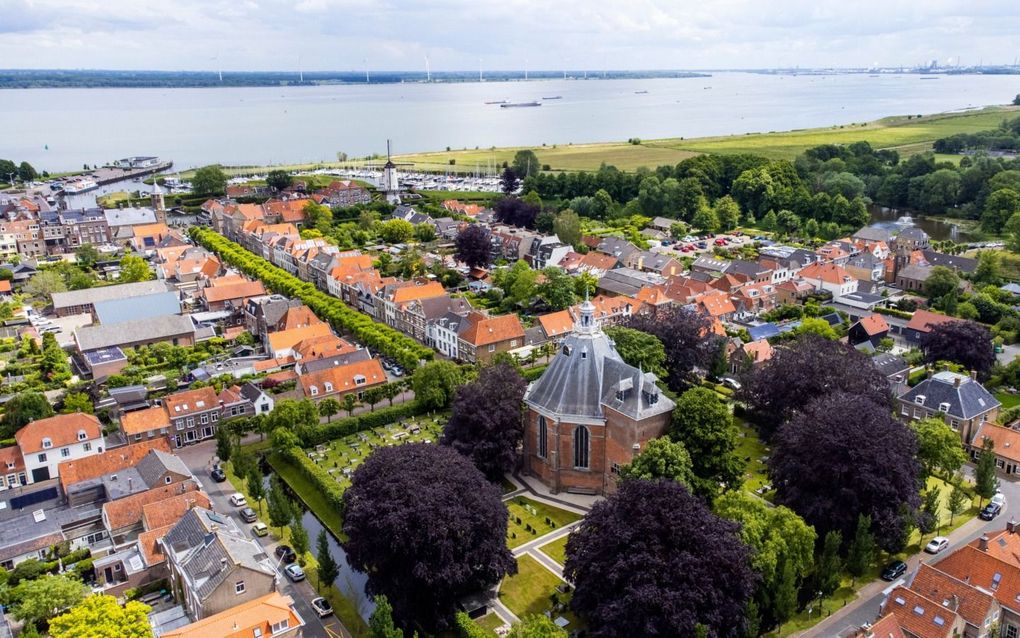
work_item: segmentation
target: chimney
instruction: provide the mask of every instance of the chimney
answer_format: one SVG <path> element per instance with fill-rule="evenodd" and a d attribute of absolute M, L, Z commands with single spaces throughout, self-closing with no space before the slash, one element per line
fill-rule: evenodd
<path fill-rule="evenodd" d="M 134 478 L 130 477 L 128 479 L 128 489 L 129 491 L 132 489 L 133 485 L 133 479 Z"/>
<path fill-rule="evenodd" d="M 976 381 L 977 379 L 977 374 L 976 370 L 971 370 L 970 373 L 970 377 L 971 379 Z"/>
<path fill-rule="evenodd" d="M 224 557 L 220 559 L 221 571 L 226 568 L 227 564 L 227 559 Z"/>
<path fill-rule="evenodd" d="M 989 539 L 987 535 L 982 535 L 979 540 L 979 549 L 984 552 L 987 552 Z"/>
<path fill-rule="evenodd" d="M 959 376 L 955 376 L 954 379 L 954 387 L 958 387 L 961 385 L 961 381 L 963 379 Z"/>
<path fill-rule="evenodd" d="M 1015 520 L 1011 517 L 1009 521 L 1007 522 L 1006 529 L 1008 533 L 1012 534 L 1016 532 L 1016 528 L 1017 524 Z"/>
<path fill-rule="evenodd" d="M 956 612 L 959 607 L 960 602 L 959 595 L 953 594 L 950 598 L 948 608 L 954 612 Z"/>

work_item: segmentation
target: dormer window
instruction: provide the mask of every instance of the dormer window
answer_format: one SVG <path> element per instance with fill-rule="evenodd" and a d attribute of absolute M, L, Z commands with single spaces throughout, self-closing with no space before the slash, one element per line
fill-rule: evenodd
<path fill-rule="evenodd" d="M 47 437 L 42 439 L 42 448 L 44 449 L 48 449 L 52 447 L 52 442 L 50 438 Z"/>
<path fill-rule="evenodd" d="M 925 395 L 917 395 L 915 398 L 915 403 L 919 405 L 923 405 L 926 399 Z"/>
<path fill-rule="evenodd" d="M 365 384 L 367 380 L 365 376 L 363 375 L 355 375 L 354 380 L 355 385 L 363 385 Z"/>
<path fill-rule="evenodd" d="M 939 406 L 939 411 L 943 413 L 948 413 L 950 407 L 949 403 L 942 402 Z"/>
<path fill-rule="evenodd" d="M 79 441 L 83 441 L 87 439 L 88 438 L 87 433 L 83 430 L 79 430 L 77 434 L 77 440 Z"/>
<path fill-rule="evenodd" d="M 324 391 L 328 393 L 333 391 L 333 386 L 331 382 L 324 382 Z"/>
<path fill-rule="evenodd" d="M 318 392 L 318 387 L 314 385 L 313 385 L 309 387 L 310 395 L 314 396 L 318 395 L 319 391 Z"/>
<path fill-rule="evenodd" d="M 571 349 L 569 345 L 564 345 L 562 349 L 562 354 L 569 356 L 571 352 Z"/>

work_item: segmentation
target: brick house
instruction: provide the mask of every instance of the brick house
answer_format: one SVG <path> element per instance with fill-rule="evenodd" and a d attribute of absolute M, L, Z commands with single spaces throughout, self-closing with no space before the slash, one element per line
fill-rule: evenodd
<path fill-rule="evenodd" d="M 979 428 L 984 423 L 993 422 L 997 419 L 1001 405 L 999 401 L 980 384 L 975 377 L 947 371 L 943 371 L 933 374 L 897 398 L 900 415 L 904 420 L 941 416 L 954 431 L 959 433 L 964 446 L 972 445 Z"/>
<path fill-rule="evenodd" d="M 645 373 L 623 362 L 612 343 L 601 329 L 594 315 L 594 306 L 586 300 L 581 308 L 580 318 L 573 332 L 564 338 L 554 359 L 541 377 L 529 386 L 525 396 L 527 410 L 523 443 L 524 468 L 556 492 L 563 491 L 602 494 L 614 491 L 619 467 L 630 462 L 647 442 L 664 434 L 668 428 L 674 402 L 659 393 L 654 373 Z"/>
<path fill-rule="evenodd" d="M 217 394 L 211 386 L 198 389 L 181 392 L 165 396 L 163 403 L 173 427 L 169 433 L 176 449 L 214 436 L 221 416 L 221 408 Z"/>
<path fill-rule="evenodd" d="M 525 332 L 519 318 L 515 313 L 491 317 L 475 312 L 471 312 L 465 317 L 466 325 L 458 334 L 458 351 L 460 359 L 471 363 L 481 362 L 488 363 L 499 353 L 506 352 L 524 346 Z"/>

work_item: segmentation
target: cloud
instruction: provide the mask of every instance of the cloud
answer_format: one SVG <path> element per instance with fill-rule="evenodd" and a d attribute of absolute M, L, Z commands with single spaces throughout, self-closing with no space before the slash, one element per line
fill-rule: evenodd
<path fill-rule="evenodd" d="M 527 59 L 529 68 L 755 68 L 784 65 L 816 66 L 909 65 L 934 57 L 1005 63 L 1015 55 L 1015 34 L 1020 31 L 1020 3 L 991 0 L 780 0 L 774 3 L 757 0 L 561 0 L 557 2 L 527 0 L 263 0 L 0 0 L 0 66 L 21 68 L 52 67 L 207 69 L 216 56 L 226 70 L 292 70 L 299 55 L 306 70 L 335 70 L 368 67 L 375 70 L 417 69 L 428 54 L 434 69 L 474 70 L 480 60 L 489 69 L 521 69 Z"/>

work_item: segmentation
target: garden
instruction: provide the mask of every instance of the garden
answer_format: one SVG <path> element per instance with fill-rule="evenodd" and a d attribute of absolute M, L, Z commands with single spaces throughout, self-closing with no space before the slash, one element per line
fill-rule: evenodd
<path fill-rule="evenodd" d="M 571 590 L 570 586 L 555 574 L 544 567 L 532 557 L 524 555 L 517 559 L 518 570 L 516 574 L 505 578 L 500 586 L 499 598 L 504 605 L 520 618 L 530 614 L 544 615 L 548 613 L 554 621 L 561 617 L 568 622 L 564 627 L 568 632 L 579 628 L 580 624 L 577 618 L 569 609 Z"/>
<path fill-rule="evenodd" d="M 505 503 L 509 513 L 509 521 L 507 533 L 507 542 L 509 547 L 513 549 L 581 519 L 581 515 L 523 497 L 518 496 Z"/>

